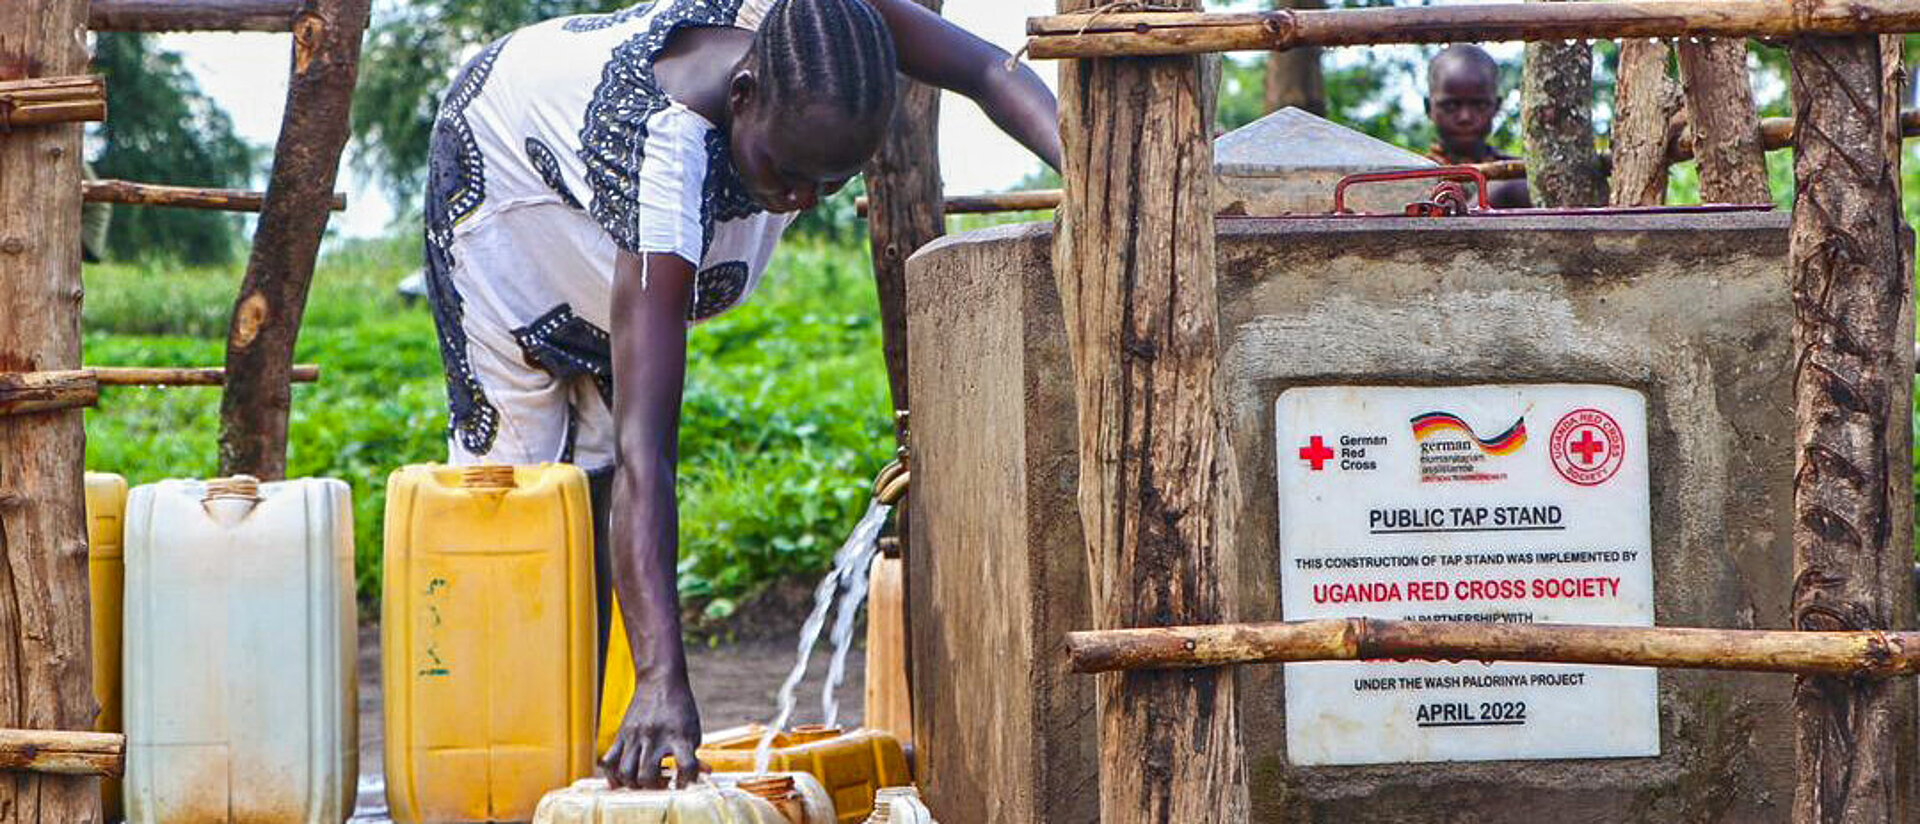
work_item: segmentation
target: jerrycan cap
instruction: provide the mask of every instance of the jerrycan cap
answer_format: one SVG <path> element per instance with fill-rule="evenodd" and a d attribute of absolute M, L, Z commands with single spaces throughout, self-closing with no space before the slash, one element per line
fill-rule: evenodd
<path fill-rule="evenodd" d="M 203 502 L 218 500 L 240 500 L 254 502 L 260 501 L 260 481 L 254 476 L 243 474 L 206 481 Z"/>
<path fill-rule="evenodd" d="M 517 487 L 515 467 L 510 465 L 496 465 L 489 464 L 462 467 L 461 482 L 463 488 L 473 490 L 511 490 Z"/>
<path fill-rule="evenodd" d="M 793 776 L 767 775 L 739 780 L 735 785 L 737 789 L 766 801 L 791 824 L 808 824 L 804 799 L 798 789 Z"/>
<path fill-rule="evenodd" d="M 793 746 L 833 738 L 843 733 L 842 728 L 816 724 L 805 724 L 792 727 L 785 733 L 786 746 Z"/>

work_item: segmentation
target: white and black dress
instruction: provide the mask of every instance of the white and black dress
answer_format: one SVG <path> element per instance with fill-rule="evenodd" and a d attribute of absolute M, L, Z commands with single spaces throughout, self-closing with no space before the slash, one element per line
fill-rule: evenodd
<path fill-rule="evenodd" d="M 698 323 L 738 305 L 755 288 L 780 235 L 794 215 L 768 213 L 752 202 L 734 169 L 725 133 L 659 89 L 652 64 L 674 30 L 695 25 L 756 29 L 772 0 L 656 0 L 607 14 L 559 18 L 522 29 L 488 46 L 461 71 L 437 116 L 431 140 L 430 182 L 425 205 L 427 279 L 448 380 L 452 463 L 572 462 L 594 471 L 611 465 L 614 455 L 610 342 L 612 281 L 617 252 L 675 254 L 694 264 L 696 275 L 688 323 Z"/>

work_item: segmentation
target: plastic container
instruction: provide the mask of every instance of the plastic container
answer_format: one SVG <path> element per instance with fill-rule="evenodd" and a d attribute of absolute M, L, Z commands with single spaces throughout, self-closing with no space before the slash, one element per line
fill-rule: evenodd
<path fill-rule="evenodd" d="M 389 480 L 385 530 L 383 617 L 387 799 L 397 822 L 524 821 L 531 817 L 544 792 L 592 775 L 595 645 L 591 525 L 586 477 L 576 466 L 548 464 L 522 467 L 411 466 L 396 471 Z"/>
<path fill-rule="evenodd" d="M 125 804 L 128 822 L 340 822 L 352 811 L 357 775 L 356 658 L 351 506 L 348 487 L 339 481 L 314 479 L 262 484 L 241 478 L 207 482 L 167 481 L 134 489 L 128 501 L 125 553 L 124 696 L 128 746 Z"/>
<path fill-rule="evenodd" d="M 616 601 L 611 610 L 609 640 L 599 704 L 595 750 L 596 757 L 604 756 L 613 742 L 636 688 L 636 673 L 623 623 L 623 616 Z"/>
<path fill-rule="evenodd" d="M 769 775 L 715 774 L 691 787 L 675 790 L 613 790 L 604 779 L 585 779 L 542 797 L 534 817 L 534 824 L 750 824 L 829 824 L 835 820 L 833 810 L 824 790 L 811 775 L 786 773 Z"/>
<path fill-rule="evenodd" d="M 121 630 L 124 576 L 123 548 L 124 524 L 128 487 L 123 477 L 114 474 L 87 472 L 85 476 L 85 497 L 88 526 L 93 676 L 93 689 L 99 708 L 94 729 L 101 732 L 123 732 L 121 704 Z M 104 778 L 101 783 L 104 818 L 109 821 L 120 818 L 122 785 L 118 779 Z"/>
<path fill-rule="evenodd" d="M 831 799 L 840 823 L 857 824 L 870 815 L 877 789 L 912 784 L 901 743 L 888 733 L 866 729 L 846 731 L 807 724 L 775 735 L 768 769 L 779 772 L 805 772 L 819 780 Z M 747 726 L 731 737 L 710 737 L 697 751 L 703 765 L 718 772 L 751 772 L 754 768 L 755 752 L 764 728 Z"/>

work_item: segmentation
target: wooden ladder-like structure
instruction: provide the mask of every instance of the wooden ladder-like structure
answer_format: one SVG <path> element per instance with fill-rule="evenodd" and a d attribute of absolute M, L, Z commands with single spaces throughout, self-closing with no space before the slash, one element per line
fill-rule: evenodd
<path fill-rule="evenodd" d="M 221 471 L 277 478 L 284 474 L 290 382 L 316 378 L 313 367 L 293 367 L 292 353 L 329 211 L 344 206 L 333 190 L 349 126 L 348 115 L 370 0 L 46 0 L 10 0 L 0 6 L 0 674 L 0 771 L 22 771 L 0 782 L 0 823 L 99 821 L 98 777 L 122 772 L 124 737 L 90 731 L 95 712 L 89 657 L 89 588 L 82 477 L 84 439 L 80 409 L 95 402 L 101 385 L 224 385 Z M 265 193 L 199 189 L 120 181 L 80 182 L 80 123 L 105 117 L 104 85 L 86 74 L 85 31 L 250 31 L 291 33 L 291 81 Z M 226 369 L 83 369 L 80 358 L 79 206 L 82 200 L 261 212 L 228 336 Z"/>

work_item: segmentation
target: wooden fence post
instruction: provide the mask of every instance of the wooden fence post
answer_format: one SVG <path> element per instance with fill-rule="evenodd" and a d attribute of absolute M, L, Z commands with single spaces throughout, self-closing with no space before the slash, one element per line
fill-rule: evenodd
<path fill-rule="evenodd" d="M 1677 50 L 1691 124 L 1692 154 L 1697 159 L 1702 200 L 1709 203 L 1766 203 L 1772 201 L 1758 126 L 1759 122 L 1747 66 L 1747 45 L 1743 39 L 1680 40 Z"/>
<path fill-rule="evenodd" d="M 907 446 L 908 421 L 898 413 L 910 409 L 909 397 L 905 267 L 907 259 L 922 246 L 944 234 L 943 190 L 938 157 L 939 89 L 902 78 L 900 106 L 885 141 L 864 170 L 871 251 L 882 325 L 883 349 L 893 407 L 896 443 Z M 897 671 L 869 673 L 869 684 L 887 683 L 891 688 L 869 690 L 868 695 L 891 699 L 886 707 L 868 706 L 869 722 L 889 722 L 904 741 L 910 738 L 909 679 L 911 652 L 904 639 L 910 639 L 907 576 L 901 572 L 898 597 L 890 602 L 877 597 L 870 606 L 870 625 L 885 626 L 890 637 L 899 638 L 901 655 Z M 894 535 L 903 553 L 909 552 L 911 497 L 896 515 Z M 943 0 L 914 0 L 937 13 Z"/>
<path fill-rule="evenodd" d="M 1060 91 L 1065 191 L 1054 248 L 1054 266 L 1074 364 L 1080 447 L 1080 501 L 1088 552 L 1093 624 L 1098 628 L 1232 621 L 1236 562 L 1226 538 L 1232 463 L 1216 398 L 1217 323 L 1211 130 L 1213 93 L 1198 58 L 1072 60 L 1061 65 Z M 1228 669 L 1098 675 L 1101 819 L 1105 824 L 1244 820 L 1247 810 L 1233 673 Z M 1090 8 L 1095 0 L 1059 0 L 1063 13 Z"/>
<path fill-rule="evenodd" d="M 1801 630 L 1860 630 L 1913 627 L 1911 425 L 1914 354 L 1911 274 L 1903 264 L 1899 189 L 1886 122 L 1878 37 L 1802 38 L 1792 44 L 1793 96 L 1797 122 L 1796 185 L 1790 252 L 1791 280 L 1796 311 L 1796 427 L 1794 624 Z M 1907 822 L 1915 817 L 1915 694 L 1912 679 L 1854 679 L 1799 677 L 1795 687 L 1799 776 L 1794 819 L 1801 824 Z"/>
<path fill-rule="evenodd" d="M 1266 55 L 1264 108 L 1268 113 L 1290 106 L 1324 117 L 1328 109 L 1321 49 L 1313 45 L 1299 48 L 1270 52 Z M 1269 5 L 1274 8 L 1299 8 L 1326 9 L 1326 0 L 1271 0 Z"/>
<path fill-rule="evenodd" d="M 249 262 L 232 318 L 226 357 L 229 378 L 222 402 L 220 474 L 250 474 L 266 480 L 285 476 L 290 389 L 289 371 L 321 239 L 326 225 L 341 152 L 348 136 L 350 107 L 362 37 L 369 15 L 369 0 L 306 0 L 293 23 L 293 70 L 265 202 L 254 237 Z"/>
<path fill-rule="evenodd" d="M 937 148 L 939 89 L 903 79 L 899 110 L 889 134 L 865 170 L 872 260 L 881 310 L 884 352 L 894 410 L 909 410 L 905 305 L 905 265 L 907 258 L 925 244 L 944 234 L 943 195 Z M 921 5 L 939 13 L 942 0 L 914 0 Z M 896 435 L 906 434 L 896 417 Z"/>
<path fill-rule="evenodd" d="M 1665 40 L 1627 39 L 1620 43 L 1612 133 L 1612 171 L 1609 182 L 1611 206 L 1650 206 L 1664 204 L 1669 177 L 1667 154 L 1669 139 L 1676 126 L 1675 119 L 1683 107 L 1683 95 L 1669 73 L 1667 64 L 1672 52 Z"/>
<path fill-rule="evenodd" d="M 91 683 L 89 584 L 82 484 L 84 440 L 80 410 L 66 409 L 0 416 L 0 728 L 90 731 L 96 710 Z M 80 194 L 81 128 L 74 124 L 20 127 L 0 135 L 0 373 L 73 370 L 80 368 Z M 0 3 L 0 80 L 79 74 L 88 62 L 81 36 L 87 13 L 86 0 L 6 0 Z M 0 822 L 62 824 L 101 820 L 98 779 L 27 772 L 0 775 Z"/>
<path fill-rule="evenodd" d="M 1586 40 L 1528 42 L 1524 47 L 1522 128 L 1528 162 L 1528 181 L 1535 207 L 1585 207 L 1606 205 L 1608 196 L 1607 174 L 1596 150 L 1592 114 L 1592 47 Z"/>

